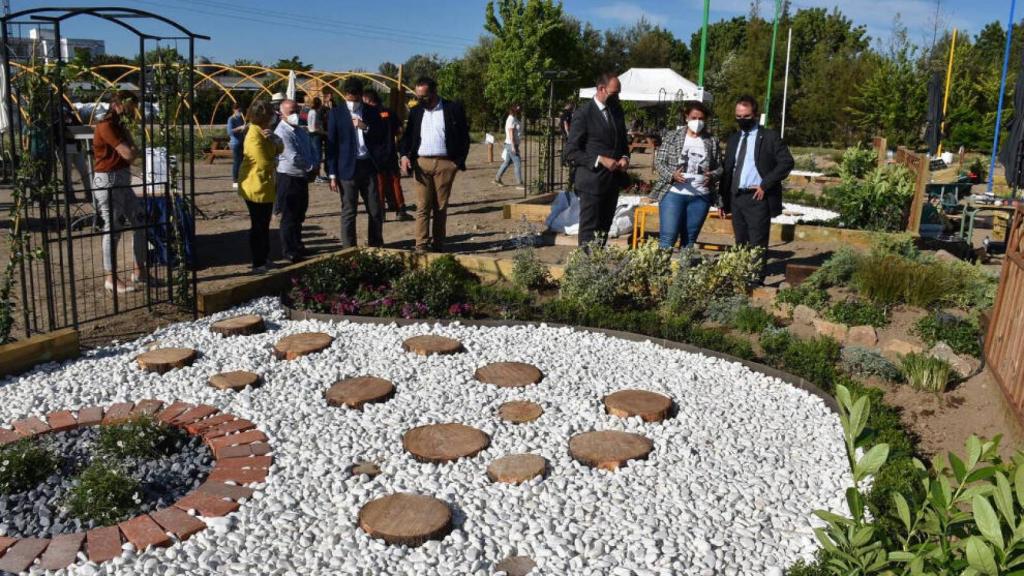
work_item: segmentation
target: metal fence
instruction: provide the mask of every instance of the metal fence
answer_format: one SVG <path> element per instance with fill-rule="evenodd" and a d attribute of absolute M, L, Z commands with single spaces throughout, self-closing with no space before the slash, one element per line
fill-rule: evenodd
<path fill-rule="evenodd" d="M 523 121 L 523 137 L 522 148 L 523 176 L 525 187 L 524 196 L 544 194 L 569 189 L 570 170 L 562 160 L 566 140 L 560 126 L 560 119 L 543 116 L 527 117 Z"/>

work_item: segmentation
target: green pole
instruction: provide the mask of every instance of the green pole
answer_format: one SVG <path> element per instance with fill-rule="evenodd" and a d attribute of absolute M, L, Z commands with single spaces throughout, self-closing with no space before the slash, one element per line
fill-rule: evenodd
<path fill-rule="evenodd" d="M 766 93 L 765 97 L 764 108 L 765 125 L 768 124 L 767 120 L 770 109 L 772 82 L 773 78 L 777 36 L 781 10 L 782 0 L 776 0 L 776 7 L 772 38 L 771 51 Z"/>
<path fill-rule="evenodd" d="M 703 21 L 701 36 L 701 47 L 698 78 L 698 87 L 704 87 L 704 75 L 707 46 L 707 39 L 709 16 L 710 0 L 704 0 Z"/>

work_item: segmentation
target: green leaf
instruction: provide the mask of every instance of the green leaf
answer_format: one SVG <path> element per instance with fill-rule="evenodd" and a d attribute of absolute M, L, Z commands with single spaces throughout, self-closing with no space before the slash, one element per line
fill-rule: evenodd
<path fill-rule="evenodd" d="M 860 480 L 867 476 L 875 474 L 888 458 L 889 446 L 885 443 L 874 445 L 856 464 L 854 474 L 856 480 Z"/>
<path fill-rule="evenodd" d="M 915 553 L 908 552 L 898 551 L 890 552 L 888 556 L 890 560 L 898 562 L 909 562 L 913 561 L 916 557 Z"/>
<path fill-rule="evenodd" d="M 957 482 L 963 484 L 967 475 L 967 469 L 962 460 L 953 453 L 951 451 L 948 455 L 949 462 Z"/>
<path fill-rule="evenodd" d="M 893 499 L 899 517 L 908 531 L 911 529 L 912 519 L 908 504 L 903 496 L 897 492 L 893 492 Z"/>
<path fill-rule="evenodd" d="M 991 478 L 997 470 L 997 468 L 992 466 L 987 466 L 975 470 L 968 475 L 966 481 L 968 484 Z"/>
<path fill-rule="evenodd" d="M 966 440 L 967 455 L 968 457 L 967 466 L 973 469 L 980 459 L 982 452 L 982 446 L 978 436 L 972 435 Z"/>
<path fill-rule="evenodd" d="M 853 404 L 850 392 L 849 392 L 848 388 L 842 385 L 836 386 L 836 397 L 839 401 L 841 406 L 848 411 Z"/>
<path fill-rule="evenodd" d="M 994 576 L 998 575 L 998 570 L 992 550 L 980 538 L 974 537 L 970 537 L 966 544 L 966 553 L 969 566 L 983 574 Z"/>
<path fill-rule="evenodd" d="M 1009 482 L 1005 475 L 1001 472 L 996 472 L 996 488 L 993 492 L 994 500 L 997 508 L 1009 526 L 1014 526 L 1016 522 L 1013 503 L 1013 498 Z"/>
<path fill-rule="evenodd" d="M 987 499 L 981 496 L 975 496 L 972 503 L 974 518 L 980 532 L 988 541 L 994 544 L 1001 550 L 1004 546 L 1004 541 L 1000 523 L 993 508 Z"/>
<path fill-rule="evenodd" d="M 824 529 L 820 528 L 815 528 L 814 531 L 815 535 L 821 544 L 824 549 L 829 552 L 834 552 L 838 551 L 838 550 L 832 540 Z"/>
<path fill-rule="evenodd" d="M 1014 484 L 1018 505 L 1024 507 L 1024 464 L 1017 466 L 1014 475 Z"/>

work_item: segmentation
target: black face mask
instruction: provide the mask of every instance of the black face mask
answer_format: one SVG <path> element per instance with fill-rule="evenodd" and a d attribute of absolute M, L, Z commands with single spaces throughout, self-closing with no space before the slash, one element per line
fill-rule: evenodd
<path fill-rule="evenodd" d="M 607 96 L 607 97 L 605 102 L 606 106 L 617 106 L 620 102 L 620 98 L 618 94 L 611 94 Z"/>
<path fill-rule="evenodd" d="M 745 131 L 749 131 L 756 126 L 756 118 L 737 118 L 736 121 L 741 130 Z"/>
<path fill-rule="evenodd" d="M 425 96 L 421 97 L 418 97 L 417 100 L 421 106 L 427 108 L 430 106 L 431 98 L 430 96 Z"/>

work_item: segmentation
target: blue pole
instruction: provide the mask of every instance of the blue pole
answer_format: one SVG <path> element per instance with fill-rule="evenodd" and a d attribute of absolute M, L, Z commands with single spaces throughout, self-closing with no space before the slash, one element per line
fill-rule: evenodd
<path fill-rule="evenodd" d="M 994 174 L 999 143 L 999 138 L 1008 70 L 1008 66 L 1012 40 L 1013 22 L 1016 0 L 1011 0 L 1007 34 L 1004 54 L 996 121 L 994 132 L 993 142 L 987 186 L 987 192 L 991 194 L 993 190 Z"/>

